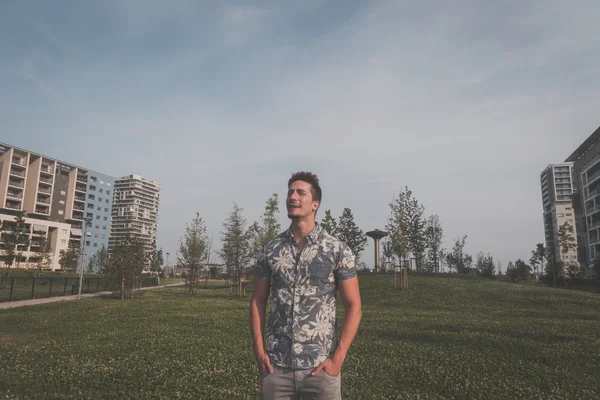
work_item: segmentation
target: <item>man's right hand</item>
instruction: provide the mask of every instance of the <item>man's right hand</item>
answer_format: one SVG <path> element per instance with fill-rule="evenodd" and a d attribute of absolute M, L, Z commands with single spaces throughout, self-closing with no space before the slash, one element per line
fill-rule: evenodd
<path fill-rule="evenodd" d="M 267 372 L 271 374 L 273 373 L 273 368 L 271 365 L 270 359 L 266 353 L 263 354 L 263 355 L 258 358 L 257 359 L 257 365 L 261 376 L 266 376 Z"/>

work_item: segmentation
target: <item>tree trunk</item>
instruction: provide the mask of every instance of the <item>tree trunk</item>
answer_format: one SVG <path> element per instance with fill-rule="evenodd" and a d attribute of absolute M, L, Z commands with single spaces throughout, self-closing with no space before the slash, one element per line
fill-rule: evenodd
<path fill-rule="evenodd" d="M 121 290 L 121 299 L 124 300 L 125 281 L 125 279 L 122 275 Z"/>
<path fill-rule="evenodd" d="M 132 281 L 132 292 L 131 296 L 132 295 L 131 299 L 134 300 L 135 288 L 135 278 L 133 278 Z"/>

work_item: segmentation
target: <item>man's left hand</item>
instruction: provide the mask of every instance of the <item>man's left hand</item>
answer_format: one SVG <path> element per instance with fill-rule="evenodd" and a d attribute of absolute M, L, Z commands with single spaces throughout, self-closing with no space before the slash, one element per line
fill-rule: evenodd
<path fill-rule="evenodd" d="M 328 375 L 332 377 L 337 377 L 341 371 L 342 363 L 339 363 L 330 358 L 320 364 L 310 375 L 315 376 L 322 370 Z"/>

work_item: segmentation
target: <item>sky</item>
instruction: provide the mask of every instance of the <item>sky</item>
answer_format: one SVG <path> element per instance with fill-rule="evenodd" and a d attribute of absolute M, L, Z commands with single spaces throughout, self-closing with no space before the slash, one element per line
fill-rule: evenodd
<path fill-rule="evenodd" d="M 451 248 L 455 238 L 467 234 L 466 252 L 488 252 L 505 264 L 519 258 L 529 260 L 531 249 L 544 240 L 539 174 L 548 164 L 562 162 L 600 125 L 598 1 L 460 1 L 452 2 L 280 0 L 259 2 L 126 0 L 30 2 L 8 0 L 0 2 L 0 141 L 117 177 L 134 173 L 162 184 L 158 244 L 173 262 L 180 237 L 197 211 L 204 220 L 215 249 L 219 248 L 223 222 L 237 201 L 248 224 L 260 218 L 270 194 L 279 193 L 283 229 L 289 225 L 284 209 L 287 180 L 294 171 L 307 170 L 318 174 L 324 194 L 318 218 L 329 208 L 337 218 L 345 206 L 351 209 L 361 230 L 385 229 L 391 199 L 407 186 L 426 208 L 426 215 L 439 214 L 444 230 L 444 247 Z M 371 239 L 361 259 L 373 266 L 373 247 Z"/>

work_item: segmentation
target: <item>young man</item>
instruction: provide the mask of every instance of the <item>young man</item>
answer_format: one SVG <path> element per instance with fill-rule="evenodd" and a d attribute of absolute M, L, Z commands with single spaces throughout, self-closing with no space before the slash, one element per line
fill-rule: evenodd
<path fill-rule="evenodd" d="M 291 220 L 291 228 L 262 245 L 255 272 L 254 288 L 250 306 L 250 324 L 256 360 L 260 376 L 261 399 L 341 399 L 341 368 L 359 326 L 362 314 L 358 281 L 355 266 L 355 256 L 346 244 L 322 231 L 315 221 L 316 212 L 320 205 L 322 193 L 317 176 L 308 172 L 297 172 L 289 179 L 286 203 L 288 216 Z M 344 320 L 339 342 L 336 338 L 336 294 L 338 290 L 345 310 Z M 271 310 L 265 340 L 263 343 L 267 299 L 271 293 Z"/>

